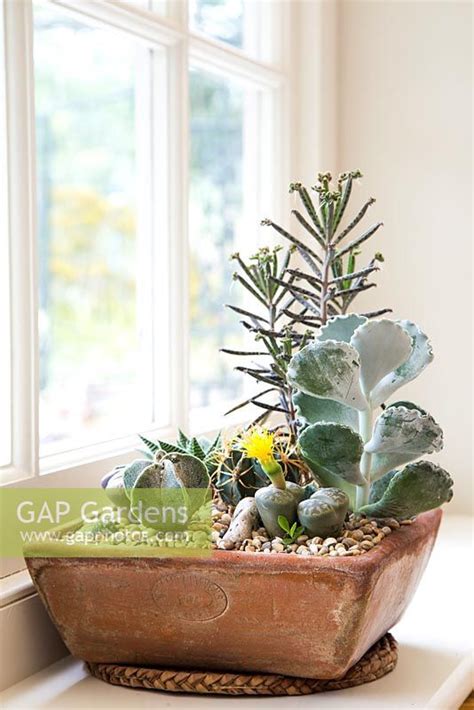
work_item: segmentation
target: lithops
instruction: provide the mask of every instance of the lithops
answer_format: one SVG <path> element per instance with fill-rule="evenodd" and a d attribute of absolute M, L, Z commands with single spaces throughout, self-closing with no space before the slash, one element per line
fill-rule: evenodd
<path fill-rule="evenodd" d="M 321 488 L 307 499 L 299 503 L 297 513 L 300 524 L 305 528 L 307 534 L 314 538 L 316 536 L 324 538 L 335 536 L 336 537 L 340 534 L 349 505 L 349 498 L 342 490 L 335 488 Z"/>

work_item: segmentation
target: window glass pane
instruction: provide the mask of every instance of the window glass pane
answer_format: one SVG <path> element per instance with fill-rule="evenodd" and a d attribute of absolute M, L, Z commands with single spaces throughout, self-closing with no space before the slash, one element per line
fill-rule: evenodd
<path fill-rule="evenodd" d="M 152 420 L 149 351 L 139 314 L 143 317 L 140 288 L 146 283 L 146 272 L 140 264 L 138 198 L 140 191 L 139 140 L 144 132 L 137 130 L 137 78 L 145 67 L 147 54 L 117 32 L 88 26 L 53 8 L 37 4 L 34 10 L 34 43 L 37 151 L 38 206 L 40 381 L 40 433 L 42 454 L 74 448 L 136 431 Z"/>
<path fill-rule="evenodd" d="M 237 316 L 224 307 L 225 303 L 242 304 L 241 286 L 233 287 L 232 273 L 234 268 L 229 255 L 238 250 L 247 251 L 244 239 L 250 237 L 243 226 L 245 206 L 243 188 L 246 94 L 240 86 L 202 71 L 192 70 L 190 77 L 191 157 L 190 204 L 190 312 L 191 326 L 190 399 L 192 409 L 219 405 L 221 413 L 225 402 L 232 402 L 242 395 L 244 383 L 241 375 L 232 371 L 231 357 L 218 352 L 220 348 L 240 348 L 244 343 L 243 329 Z M 254 230 L 250 238 L 250 249 L 256 250 Z"/>
<path fill-rule="evenodd" d="M 247 39 L 244 35 L 244 16 L 247 9 L 243 0 L 190 0 L 190 21 L 192 27 L 214 38 L 228 43 L 239 48 L 244 48 Z"/>

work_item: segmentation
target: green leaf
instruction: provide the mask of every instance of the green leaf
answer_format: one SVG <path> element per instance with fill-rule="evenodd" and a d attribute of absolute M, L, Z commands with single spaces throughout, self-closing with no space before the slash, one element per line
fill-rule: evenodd
<path fill-rule="evenodd" d="M 178 436 L 177 440 L 178 446 L 184 450 L 187 450 L 189 439 L 182 431 L 181 429 L 178 429 Z"/>
<path fill-rule="evenodd" d="M 278 515 L 278 518 L 277 518 L 279 526 L 286 532 L 290 535 L 290 528 L 289 523 L 286 517 L 282 515 Z"/>
<path fill-rule="evenodd" d="M 374 481 L 390 470 L 415 459 L 422 455 L 440 451 L 443 446 L 443 432 L 431 415 L 422 413 L 416 409 L 409 409 L 403 406 L 386 408 L 375 422 L 372 438 L 364 447 L 366 452 L 373 454 L 371 469 L 371 476 Z"/>
<path fill-rule="evenodd" d="M 372 394 L 372 398 L 374 406 L 378 406 L 394 393 L 400 387 L 416 378 L 427 366 L 433 359 L 433 353 L 431 344 L 428 338 L 415 323 L 407 320 L 396 321 L 411 338 L 412 347 L 408 358 L 394 370 L 386 375 L 376 386 Z"/>
<path fill-rule="evenodd" d="M 363 485 L 365 480 L 360 471 L 360 461 L 363 450 L 363 442 L 360 436 L 350 428 L 339 424 L 317 423 L 306 428 L 299 437 L 298 442 L 304 458 L 310 461 L 317 471 L 327 472 L 352 484 Z"/>
<path fill-rule="evenodd" d="M 368 318 L 355 314 L 349 314 L 332 317 L 328 320 L 326 324 L 321 327 L 316 338 L 320 341 L 331 340 L 341 341 L 349 343 L 354 332 L 357 328 L 367 322 Z"/>
<path fill-rule="evenodd" d="M 306 394 L 317 397 L 335 400 L 356 409 L 363 410 L 367 408 L 367 403 L 360 389 L 359 382 L 360 363 L 357 351 L 348 343 L 329 340 L 324 342 L 314 341 L 304 347 L 292 357 L 288 367 L 288 381 L 296 388 Z"/>
<path fill-rule="evenodd" d="M 293 399 L 299 419 L 308 424 L 322 422 L 343 424 L 357 431 L 358 427 L 358 415 L 356 410 L 341 403 L 333 400 L 314 397 L 298 391 L 293 395 Z"/>
<path fill-rule="evenodd" d="M 294 537 L 297 526 L 297 522 L 294 522 L 289 531 L 291 536 Z"/>
<path fill-rule="evenodd" d="M 411 339 L 407 332 L 399 325 L 393 321 L 386 319 L 368 321 L 357 328 L 352 337 L 350 342 L 353 348 L 359 353 L 360 361 L 360 380 L 361 390 L 374 409 L 373 392 L 374 388 L 380 383 L 381 379 L 405 362 L 411 353 L 412 347 Z"/>
<path fill-rule="evenodd" d="M 175 443 L 171 443 L 160 440 L 157 441 L 158 446 L 158 450 L 163 450 L 166 454 L 175 453 L 180 453 L 184 454 L 188 452 L 187 451 Z"/>
<path fill-rule="evenodd" d="M 212 442 L 209 446 L 206 451 L 206 455 L 209 456 L 215 452 L 216 450 L 220 448 L 221 444 L 221 431 L 219 431 Z"/>
<path fill-rule="evenodd" d="M 200 460 L 204 460 L 206 456 L 205 452 L 201 446 L 200 446 L 199 442 L 195 436 L 190 440 L 188 450 L 190 454 L 191 454 Z"/>
<path fill-rule="evenodd" d="M 154 442 L 141 435 L 138 436 L 152 454 L 156 453 L 161 448 L 157 442 Z"/>
<path fill-rule="evenodd" d="M 392 476 L 381 498 L 377 502 L 361 507 L 360 512 L 368 516 L 382 518 L 393 517 L 397 519 L 403 519 L 410 518 L 422 512 L 438 507 L 452 498 L 452 488 L 453 482 L 449 474 L 443 469 L 428 461 L 420 461 L 409 465 Z"/>

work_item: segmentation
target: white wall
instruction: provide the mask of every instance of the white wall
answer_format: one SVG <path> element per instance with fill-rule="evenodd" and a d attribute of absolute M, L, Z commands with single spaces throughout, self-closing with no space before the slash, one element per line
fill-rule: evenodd
<path fill-rule="evenodd" d="M 318 170 L 344 170 L 360 168 L 365 176 L 358 190 L 360 203 L 371 194 L 378 199 L 369 216 L 386 223 L 368 249 L 368 254 L 381 249 L 387 261 L 378 277 L 379 286 L 358 300 L 358 310 L 384 305 L 392 306 L 396 317 L 409 318 L 419 323 L 431 337 L 435 352 L 435 361 L 416 381 L 405 388 L 403 396 L 419 403 L 433 414 L 445 431 L 445 451 L 432 458 L 448 469 L 456 480 L 455 497 L 447 509 L 451 512 L 468 512 L 472 504 L 472 284 L 472 144 L 471 72 L 472 10 L 471 2 L 415 2 L 383 0 L 299 0 L 299 30 L 294 53 L 299 78 L 295 83 L 295 122 L 298 144 L 295 177 L 311 184 Z"/>

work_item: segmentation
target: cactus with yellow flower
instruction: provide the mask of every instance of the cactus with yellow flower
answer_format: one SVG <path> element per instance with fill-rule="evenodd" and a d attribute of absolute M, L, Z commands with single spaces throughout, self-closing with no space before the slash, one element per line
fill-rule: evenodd
<path fill-rule="evenodd" d="M 257 425 L 247 430 L 240 438 L 240 445 L 246 456 L 257 460 L 270 481 L 270 485 L 258 489 L 255 493 L 255 500 L 260 517 L 268 533 L 273 536 L 280 536 L 284 532 L 281 523 L 282 517 L 291 526 L 297 522 L 311 535 L 327 536 L 339 533 L 348 509 L 349 499 L 344 492 L 334 488 L 328 488 L 315 491 L 312 485 L 303 486 L 285 479 L 281 464 L 275 457 L 275 436 L 269 430 Z"/>

